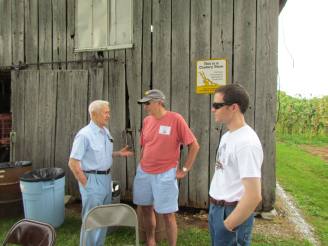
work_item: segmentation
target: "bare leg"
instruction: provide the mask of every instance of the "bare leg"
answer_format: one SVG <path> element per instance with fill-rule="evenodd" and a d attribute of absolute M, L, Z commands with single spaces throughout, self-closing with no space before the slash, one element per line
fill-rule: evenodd
<path fill-rule="evenodd" d="M 175 213 L 170 213 L 168 214 L 163 214 L 165 223 L 167 236 L 168 240 L 170 246 L 176 246 L 177 238 L 177 225 L 176 220 Z"/>
<path fill-rule="evenodd" d="M 154 246 L 156 245 L 155 236 L 156 218 L 155 215 L 153 208 L 153 206 L 140 206 L 142 210 L 143 219 L 145 228 L 146 236 L 146 245 L 149 246 Z"/>

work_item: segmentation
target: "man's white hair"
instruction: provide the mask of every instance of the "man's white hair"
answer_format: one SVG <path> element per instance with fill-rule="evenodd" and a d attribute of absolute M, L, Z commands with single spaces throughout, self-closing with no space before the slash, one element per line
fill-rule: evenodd
<path fill-rule="evenodd" d="M 109 103 L 108 101 L 100 100 L 96 100 L 92 102 L 91 102 L 88 109 L 89 111 L 90 117 L 91 117 L 93 112 L 99 112 L 104 106 L 108 106 L 109 108 Z"/>

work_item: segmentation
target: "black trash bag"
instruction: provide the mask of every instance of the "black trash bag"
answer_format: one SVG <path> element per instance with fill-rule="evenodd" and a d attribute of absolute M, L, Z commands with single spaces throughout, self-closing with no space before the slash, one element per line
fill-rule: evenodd
<path fill-rule="evenodd" d="M 37 169 L 26 173 L 21 176 L 20 179 L 21 181 L 30 182 L 36 182 L 45 181 L 56 180 L 61 178 L 65 176 L 65 171 L 61 168 L 40 168 L 42 169 Z"/>
<path fill-rule="evenodd" d="M 18 161 L 14 162 L 1 162 L 0 165 L 0 169 L 12 168 L 19 167 L 29 166 L 33 164 L 32 163 L 31 161 Z"/>

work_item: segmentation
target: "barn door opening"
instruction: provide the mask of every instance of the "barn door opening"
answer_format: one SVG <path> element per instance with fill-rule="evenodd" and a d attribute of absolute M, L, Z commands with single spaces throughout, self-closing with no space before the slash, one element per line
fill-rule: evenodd
<path fill-rule="evenodd" d="M 9 70 L 7 71 L 0 71 L 0 162 L 8 162 L 10 159 L 10 141 L 11 121 L 10 105 L 11 91 L 11 75 Z"/>

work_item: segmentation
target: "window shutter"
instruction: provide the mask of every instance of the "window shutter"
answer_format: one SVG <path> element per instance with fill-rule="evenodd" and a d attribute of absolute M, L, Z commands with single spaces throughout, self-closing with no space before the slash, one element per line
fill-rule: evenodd
<path fill-rule="evenodd" d="M 132 0 L 77 0 L 76 19 L 76 30 L 75 51 L 102 50 L 125 48 L 130 48 L 132 47 L 133 15 Z"/>

